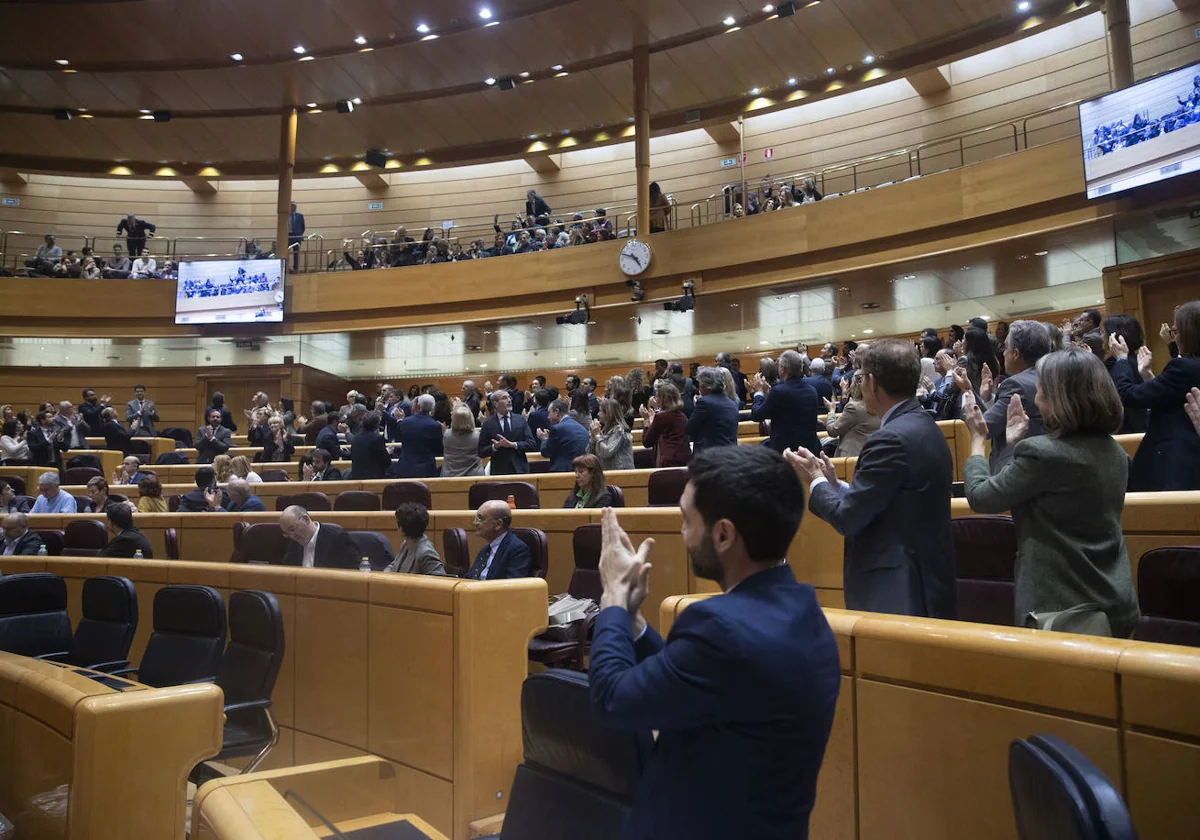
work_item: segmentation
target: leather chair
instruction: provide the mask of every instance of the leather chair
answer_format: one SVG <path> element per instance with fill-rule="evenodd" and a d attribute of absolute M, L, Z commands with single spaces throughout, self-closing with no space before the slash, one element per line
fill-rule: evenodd
<path fill-rule="evenodd" d="M 64 578 L 48 573 L 5 575 L 0 580 L 0 650 L 31 657 L 65 651 L 70 648 L 72 639 L 71 625 L 67 612 L 67 592 Z"/>
<path fill-rule="evenodd" d="M 88 452 L 83 452 L 75 451 L 70 454 L 69 460 L 66 461 L 65 468 L 68 470 L 75 468 L 88 468 L 98 470 L 102 475 L 103 466 L 98 455 Z M 63 483 L 69 483 L 64 479 Z M 86 480 L 80 483 L 85 484 Z"/>
<path fill-rule="evenodd" d="M 226 618 L 225 605 L 221 595 L 215 588 L 197 585 L 168 585 L 155 594 L 153 606 L 153 628 L 139 667 L 113 671 L 117 676 L 136 672 L 138 682 L 155 687 L 162 687 L 214 681 L 226 643 Z"/>
<path fill-rule="evenodd" d="M 386 535 L 379 532 L 369 531 L 348 531 L 349 535 L 358 548 L 360 557 L 366 557 L 370 563 L 372 571 L 381 571 L 394 560 L 390 543 Z"/>
<path fill-rule="evenodd" d="M 111 500 L 126 503 L 130 500 L 128 498 L 126 495 L 115 493 L 110 493 L 107 497 Z"/>
<path fill-rule="evenodd" d="M 602 589 L 598 567 L 601 549 L 601 525 L 597 522 L 576 527 L 573 537 L 573 548 L 575 568 L 567 588 L 568 595 L 579 598 L 590 598 L 598 604 L 602 593 Z M 590 619 L 580 627 L 577 640 L 565 641 L 549 638 L 544 633 L 531 638 L 528 650 L 528 656 L 530 660 L 546 666 L 566 662 L 579 671 L 584 670 L 594 621 Z"/>
<path fill-rule="evenodd" d="M 64 543 L 63 554 L 70 556 L 99 556 L 101 552 L 108 544 L 108 535 L 106 527 L 101 521 L 89 519 L 68 521 L 64 530 Z"/>
<path fill-rule="evenodd" d="M 287 495 L 282 495 L 276 498 L 275 507 L 276 511 L 281 511 L 292 505 L 298 505 L 311 512 L 332 511 L 332 506 L 327 495 L 321 492 L 310 491 Z"/>
<path fill-rule="evenodd" d="M 270 713 L 271 699 L 285 650 L 284 628 L 279 602 L 271 592 L 242 589 L 231 594 L 229 605 L 229 643 L 220 659 L 215 682 L 223 690 L 225 721 L 221 751 L 209 761 L 225 761 L 250 756 L 251 760 L 241 772 L 252 773 L 278 741 L 279 730 Z M 193 770 L 191 779 L 198 784 L 221 775 L 202 763 Z"/>
<path fill-rule="evenodd" d="M 1015 560 L 1017 549 L 1015 532 L 1010 515 L 976 515 L 951 519 L 951 528 L 957 569 L 957 619 L 964 621 L 1005 626 L 1013 626 L 1015 619 Z"/>
<path fill-rule="evenodd" d="M 142 438 L 134 437 L 129 440 L 127 445 L 128 453 L 136 456 L 148 458 L 152 455 L 152 448 L 149 440 Z"/>
<path fill-rule="evenodd" d="M 448 528 L 443 531 L 443 564 L 448 576 L 461 577 L 469 570 L 472 561 L 470 554 L 466 531 L 462 528 Z"/>
<path fill-rule="evenodd" d="M 531 483 L 520 481 L 502 481 L 498 482 L 482 481 L 470 485 L 468 507 L 474 511 L 486 501 L 493 500 L 505 501 L 509 495 L 513 496 L 517 509 L 539 509 L 539 496 L 537 487 Z"/>
<path fill-rule="evenodd" d="M 523 729 L 524 761 L 517 768 L 501 834 L 491 836 L 494 840 L 606 840 L 620 836 L 644 770 L 652 752 L 653 739 L 649 731 L 630 733 L 611 729 L 598 723 L 590 706 L 587 675 L 574 671 L 552 670 L 528 676 L 523 684 L 521 701 Z"/>
<path fill-rule="evenodd" d="M 136 590 L 132 581 L 124 577 L 104 575 L 85 579 L 82 592 L 82 616 L 69 646 L 64 651 L 37 657 L 75 666 L 101 671 L 111 671 L 128 666 L 128 655 L 138 623 L 138 610 Z"/>
<path fill-rule="evenodd" d="M 283 535 L 278 523 L 266 522 L 234 523 L 234 552 L 232 562 L 266 565 L 282 565 L 290 541 Z"/>
<path fill-rule="evenodd" d="M 286 470 L 275 468 L 264 469 L 259 472 L 260 476 L 264 482 L 286 482 L 290 480 Z"/>
<path fill-rule="evenodd" d="M 160 454 L 155 461 L 155 465 L 174 465 L 189 464 L 188 456 L 185 453 L 177 451 L 168 451 Z"/>
<path fill-rule="evenodd" d="M 1138 564 L 1137 583 L 1138 599 L 1142 615 L 1134 633 L 1136 640 L 1200 647 L 1200 546 L 1172 546 L 1155 548 L 1143 554 Z"/>
<path fill-rule="evenodd" d="M 688 469 L 682 467 L 658 469 L 649 476 L 647 488 L 649 506 L 678 506 L 688 479 Z"/>
<path fill-rule="evenodd" d="M 86 485 L 91 478 L 102 476 L 101 470 L 89 467 L 75 467 L 65 469 L 64 473 L 63 484 L 70 486 L 81 486 Z"/>
<path fill-rule="evenodd" d="M 192 434 L 189 429 L 182 427 L 168 427 L 163 429 L 159 433 L 160 436 L 174 439 L 176 442 L 176 448 L 193 448 L 194 444 Z"/>
<path fill-rule="evenodd" d="M 19 510 L 21 506 L 25 506 L 26 511 L 31 510 L 33 506 L 36 502 L 36 498 L 26 495 L 18 494 L 14 496 L 14 500 L 17 504 Z"/>
<path fill-rule="evenodd" d="M 340 492 L 335 499 L 333 505 L 333 511 L 381 511 L 381 500 L 377 494 L 366 491 L 351 491 Z"/>
<path fill-rule="evenodd" d="M 181 496 L 178 494 L 170 494 L 166 496 L 169 512 L 174 513 L 179 511 Z"/>
<path fill-rule="evenodd" d="M 390 483 L 384 489 L 382 495 L 382 510 L 394 511 L 401 503 L 411 502 L 422 504 L 428 509 L 432 508 L 432 497 L 428 485 L 420 481 L 411 480 Z"/>
<path fill-rule="evenodd" d="M 535 576 L 546 580 L 549 560 L 548 541 L 544 532 L 538 529 L 523 527 L 511 527 L 510 532 L 519 539 L 523 541 L 530 550 L 531 558 L 531 567 Z"/>
<path fill-rule="evenodd" d="M 0 475 L 0 479 L 9 485 L 12 489 L 15 495 L 21 496 L 26 495 L 26 484 L 23 477 L 12 475 Z"/>
<path fill-rule="evenodd" d="M 656 465 L 656 451 L 655 447 L 647 448 L 639 446 L 634 446 L 634 469 L 654 469 Z"/>
<path fill-rule="evenodd" d="M 1119 792 L 1099 768 L 1066 742 L 1053 735 L 1035 735 L 1026 740 L 1017 738 L 1009 747 L 1009 782 L 1018 837 L 1022 840 L 1136 840 L 1137 835 L 1127 808 Z"/>
<path fill-rule="evenodd" d="M 613 507 L 623 508 L 626 506 L 624 493 L 620 487 L 610 484 L 606 484 L 607 489 L 610 491 L 613 497 Z"/>
<path fill-rule="evenodd" d="M 536 460 L 529 462 L 530 472 L 534 474 L 550 473 L 551 462 L 548 460 Z"/>
<path fill-rule="evenodd" d="M 90 513 L 94 512 L 93 504 L 88 496 L 72 495 L 72 497 L 76 503 L 76 513 Z"/>
<path fill-rule="evenodd" d="M 166 559 L 171 560 L 176 560 L 180 559 L 178 538 L 178 534 L 176 528 L 167 528 L 164 532 L 164 539 L 166 551 Z"/>
<path fill-rule="evenodd" d="M 42 539 L 46 547 L 48 556 L 61 556 L 64 549 L 64 531 L 60 529 L 47 529 L 45 530 L 34 530 Z"/>

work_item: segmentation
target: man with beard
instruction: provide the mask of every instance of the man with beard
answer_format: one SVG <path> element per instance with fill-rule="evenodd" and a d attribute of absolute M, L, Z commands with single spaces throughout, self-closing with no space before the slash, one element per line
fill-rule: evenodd
<path fill-rule="evenodd" d="M 647 540 L 635 551 L 611 507 L 603 511 L 600 573 L 604 589 L 591 652 L 590 690 L 593 707 L 604 724 L 622 730 L 659 730 L 653 754 L 644 772 L 626 828 L 625 838 L 807 838 L 816 782 L 832 723 L 841 675 L 836 644 L 811 586 L 797 582 L 785 556 L 803 515 L 804 495 L 800 481 L 779 454 L 764 447 L 730 447 L 698 455 L 689 467 L 689 481 L 681 498 L 682 533 L 696 576 L 718 582 L 725 593 L 691 604 L 675 622 L 665 643 L 639 612 L 648 591 L 649 553 L 654 540 Z"/>

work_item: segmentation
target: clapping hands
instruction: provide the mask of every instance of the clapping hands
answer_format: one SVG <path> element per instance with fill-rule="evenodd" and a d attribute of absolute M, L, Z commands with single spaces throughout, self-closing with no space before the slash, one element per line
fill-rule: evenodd
<path fill-rule="evenodd" d="M 783 454 L 785 459 L 793 468 L 797 475 L 803 483 L 809 484 L 819 478 L 823 477 L 835 486 L 839 482 L 834 465 L 823 452 L 819 458 L 811 453 L 808 449 L 802 447 L 796 450 L 785 449 Z"/>
<path fill-rule="evenodd" d="M 963 419 L 968 428 L 973 440 L 986 441 L 989 436 L 989 432 L 987 424 L 973 392 L 968 390 L 964 392 L 963 403 Z"/>
<path fill-rule="evenodd" d="M 1152 352 L 1147 346 L 1141 346 L 1137 352 L 1137 364 L 1138 370 L 1143 379 L 1152 378 L 1152 363 L 1153 359 Z"/>
<path fill-rule="evenodd" d="M 634 636 L 638 635 L 646 623 L 640 614 L 640 608 L 648 593 L 649 585 L 649 573 L 652 567 L 647 558 L 654 544 L 653 538 L 645 539 L 635 552 L 628 534 L 620 527 L 615 510 L 606 507 L 602 513 L 602 546 L 599 569 L 603 591 L 601 609 L 616 606 L 626 609 L 634 619 Z"/>
<path fill-rule="evenodd" d="M 986 404 L 992 401 L 994 381 L 989 365 L 984 365 L 981 372 L 981 383 L 979 391 L 980 397 Z"/>
<path fill-rule="evenodd" d="M 1192 422 L 1198 434 L 1200 434 L 1200 388 L 1193 387 L 1186 396 L 1185 411 Z"/>
<path fill-rule="evenodd" d="M 537 436 L 540 441 L 544 441 L 548 440 L 550 434 L 549 429 L 545 428 L 541 428 L 537 430 Z"/>

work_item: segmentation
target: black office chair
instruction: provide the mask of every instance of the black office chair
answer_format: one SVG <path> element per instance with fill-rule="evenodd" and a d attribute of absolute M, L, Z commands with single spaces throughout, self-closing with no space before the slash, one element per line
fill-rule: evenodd
<path fill-rule="evenodd" d="M 155 461 L 155 465 L 180 465 L 189 463 L 188 457 L 185 453 L 177 451 L 168 451 L 160 454 Z"/>
<path fill-rule="evenodd" d="M 1138 565 L 1137 580 L 1137 595 L 1142 614 L 1134 633 L 1136 640 L 1200 647 L 1200 546 L 1171 546 L 1151 549 L 1142 555 Z"/>
<path fill-rule="evenodd" d="M 234 547 L 231 562 L 236 562 L 263 565 L 282 565 L 290 541 L 284 536 L 278 522 L 258 522 L 248 524 L 239 522 L 232 525 Z"/>
<path fill-rule="evenodd" d="M 1014 740 L 1009 747 L 1009 781 L 1019 840 L 1136 840 L 1137 836 L 1131 818 L 1119 792 L 1099 768 L 1066 742 L 1053 735 L 1035 735 L 1026 740 Z"/>
<path fill-rule="evenodd" d="M 613 502 L 612 506 L 623 508 L 626 506 L 625 497 L 622 489 L 616 485 L 607 484 L 606 487 L 611 493 L 613 498 Z"/>
<path fill-rule="evenodd" d="M 64 548 L 64 531 L 60 529 L 53 529 L 35 530 L 31 529 L 35 533 L 41 537 L 46 548 L 48 556 L 62 556 Z"/>
<path fill-rule="evenodd" d="M 567 588 L 567 593 L 576 598 L 590 598 L 598 604 L 603 593 L 598 567 L 602 544 L 600 523 L 592 523 L 578 526 L 573 533 L 573 548 L 575 568 Z M 530 641 L 528 648 L 528 660 L 548 666 L 563 663 L 578 670 L 583 670 L 589 650 L 589 641 L 594 621 L 593 617 L 582 623 L 575 640 L 563 640 L 549 636 L 545 633 L 534 636 Z"/>
<path fill-rule="evenodd" d="M 360 558 L 365 556 L 370 563 L 372 571 L 381 571 L 394 560 L 390 543 L 384 534 L 371 531 L 349 531 L 349 535 L 357 547 Z"/>
<path fill-rule="evenodd" d="M 155 687 L 162 687 L 214 681 L 226 642 L 226 616 L 223 598 L 215 588 L 197 585 L 171 585 L 160 589 L 155 596 L 153 606 L 153 628 L 139 667 L 113 671 L 117 676 L 136 672 L 138 682 Z"/>
<path fill-rule="evenodd" d="M 209 761 L 221 761 L 252 756 L 242 773 L 253 772 L 279 740 L 279 730 L 270 713 L 271 699 L 285 649 L 284 627 L 278 601 L 273 593 L 257 590 L 241 590 L 231 594 L 229 605 L 229 642 L 221 659 L 215 682 L 224 691 L 226 720 L 221 751 Z M 191 779 L 198 784 L 221 775 L 203 763 L 192 770 Z"/>
<path fill-rule="evenodd" d="M 82 593 L 82 616 L 68 648 L 60 652 L 42 655 L 37 658 L 45 659 L 99 671 L 113 671 L 128 665 L 128 655 L 138 623 L 137 593 L 133 583 L 125 577 L 104 575 L 85 580 Z"/>
<path fill-rule="evenodd" d="M 86 485 L 89 480 L 94 477 L 102 477 L 102 470 L 92 467 L 81 466 L 79 467 L 68 467 L 64 472 L 63 484 L 70 486 L 81 486 Z"/>
<path fill-rule="evenodd" d="M 31 657 L 68 650 L 72 640 L 70 620 L 67 613 L 67 590 L 63 577 L 48 573 L 29 573 L 3 576 L 0 580 L 0 650 Z"/>
<path fill-rule="evenodd" d="M 607 840 L 620 836 L 634 796 L 653 747 L 653 739 L 649 731 L 634 733 L 613 730 L 598 723 L 589 703 L 587 675 L 573 671 L 557 670 L 530 675 L 523 684 L 521 701 L 523 727 L 524 761 L 517 769 L 501 834 L 491 836 L 493 840 Z"/>
<path fill-rule="evenodd" d="M 448 528 L 443 531 L 443 564 L 448 576 L 461 577 L 469 570 L 471 563 L 468 540 L 465 529 L 459 528 Z"/>
<path fill-rule="evenodd" d="M 166 559 L 171 560 L 178 560 L 180 557 L 179 550 L 178 533 L 175 528 L 168 528 L 164 530 L 164 539 L 166 551 Z"/>
<path fill-rule="evenodd" d="M 189 429 L 182 427 L 168 427 L 161 430 L 159 434 L 163 437 L 171 438 L 176 441 L 176 448 L 193 448 L 194 444 L 192 434 Z"/>
<path fill-rule="evenodd" d="M 546 579 L 548 572 L 549 553 L 547 535 L 540 529 L 524 527 L 512 527 L 510 531 L 512 535 L 524 542 L 530 551 L 532 576 Z"/>

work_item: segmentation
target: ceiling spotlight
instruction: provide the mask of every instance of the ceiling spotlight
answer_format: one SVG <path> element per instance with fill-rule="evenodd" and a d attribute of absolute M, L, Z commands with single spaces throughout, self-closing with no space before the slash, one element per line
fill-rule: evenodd
<path fill-rule="evenodd" d="M 763 12 L 769 14 L 775 11 L 775 6 L 772 4 L 766 4 L 762 10 Z"/>
<path fill-rule="evenodd" d="M 520 78 L 528 78 L 530 75 L 529 71 L 523 71 L 519 73 Z"/>
<path fill-rule="evenodd" d="M 338 100 L 336 103 L 336 111 L 339 113 L 348 114 L 353 112 L 354 108 L 354 102 L 350 100 Z"/>
<path fill-rule="evenodd" d="M 559 64 L 558 64 L 551 66 L 551 70 L 556 72 L 564 70 L 563 69 L 563 65 Z"/>
<path fill-rule="evenodd" d="M 490 20 L 493 16 L 491 9 L 487 7 L 481 7 L 478 13 L 480 18 L 486 20 Z"/>
<path fill-rule="evenodd" d="M 1023 0 L 1017 4 L 1017 10 L 1020 12 L 1025 12 L 1029 11 L 1031 7 L 1031 3 L 1027 0 Z"/>
<path fill-rule="evenodd" d="M 355 106 L 363 104 L 361 98 L 357 97 L 354 98 L 350 100 Z"/>
<path fill-rule="evenodd" d="M 310 55 L 307 55 L 300 58 L 299 61 L 303 62 L 308 61 L 314 60 L 314 57 Z"/>
<path fill-rule="evenodd" d="M 732 26 L 736 23 L 736 19 L 731 15 L 725 17 L 722 22 L 724 26 Z"/>
<path fill-rule="evenodd" d="M 1048 255 L 1048 251 L 1044 250 L 1042 250 L 1035 252 L 1036 257 L 1037 256 L 1044 256 Z"/>
<path fill-rule="evenodd" d="M 496 84 L 496 78 L 492 77 L 489 77 L 484 80 L 485 84 L 490 86 Z"/>
<path fill-rule="evenodd" d="M 307 103 L 305 107 L 309 108 L 310 109 L 315 108 L 317 107 L 317 103 L 313 102 L 314 103 Z"/>
<path fill-rule="evenodd" d="M 237 61 L 243 61 L 243 55 L 239 53 L 235 53 L 230 56 L 232 60 Z"/>
<path fill-rule="evenodd" d="M 863 333 L 868 335 L 873 334 L 874 330 L 872 329 L 865 329 L 864 328 Z"/>
<path fill-rule="evenodd" d="M 693 311 L 695 308 L 694 280 L 686 280 L 683 284 L 683 295 L 675 301 L 669 301 L 663 304 L 664 310 L 669 311 L 682 312 Z"/>
<path fill-rule="evenodd" d="M 535 140 L 539 137 L 538 136 L 537 134 L 531 134 L 527 136 L 529 140 Z"/>
<path fill-rule="evenodd" d="M 556 77 L 564 77 L 569 75 L 570 74 L 566 71 L 562 71 L 555 74 Z"/>
<path fill-rule="evenodd" d="M 794 77 L 790 77 L 787 81 L 788 86 L 793 86 L 797 84 L 797 79 Z"/>
<path fill-rule="evenodd" d="M 151 114 L 151 111 L 148 109 L 141 109 L 140 108 L 139 113 L 145 115 Z"/>
<path fill-rule="evenodd" d="M 491 27 L 494 26 L 499 25 L 500 22 L 497 20 L 493 20 L 485 24 L 485 28 Z"/>
<path fill-rule="evenodd" d="M 364 45 L 367 43 L 367 39 L 363 36 L 359 35 L 354 40 L 355 43 L 359 45 Z"/>
<path fill-rule="evenodd" d="M 144 113 L 139 116 L 139 119 L 144 120 L 153 120 L 154 118 L 153 114 L 149 113 Z"/>
<path fill-rule="evenodd" d="M 304 55 L 307 51 L 305 47 L 301 45 L 298 45 L 293 48 L 293 52 L 299 55 Z"/>
<path fill-rule="evenodd" d="M 760 89 L 757 87 L 750 89 L 750 94 L 756 96 L 760 93 Z"/>
<path fill-rule="evenodd" d="M 832 75 L 836 72 L 835 68 L 831 67 L 827 67 L 825 71 L 826 76 L 827 75 Z"/>
<path fill-rule="evenodd" d="M 66 66 L 70 64 L 69 60 L 63 59 L 55 59 L 55 63 L 61 66 Z"/>
<path fill-rule="evenodd" d="M 439 36 L 434 33 L 426 35 L 420 40 L 427 41 L 436 40 Z"/>
<path fill-rule="evenodd" d="M 426 24 L 422 22 L 416 26 L 416 30 L 418 33 L 425 34 L 430 31 L 430 27 Z"/>
<path fill-rule="evenodd" d="M 872 55 L 869 54 L 863 57 L 863 63 L 868 65 L 874 63 L 875 59 L 876 58 Z"/>
<path fill-rule="evenodd" d="M 556 316 L 556 324 L 561 325 L 581 325 L 586 324 L 591 320 L 590 309 L 586 295 L 580 295 L 575 298 L 575 310 L 565 315 Z"/>

